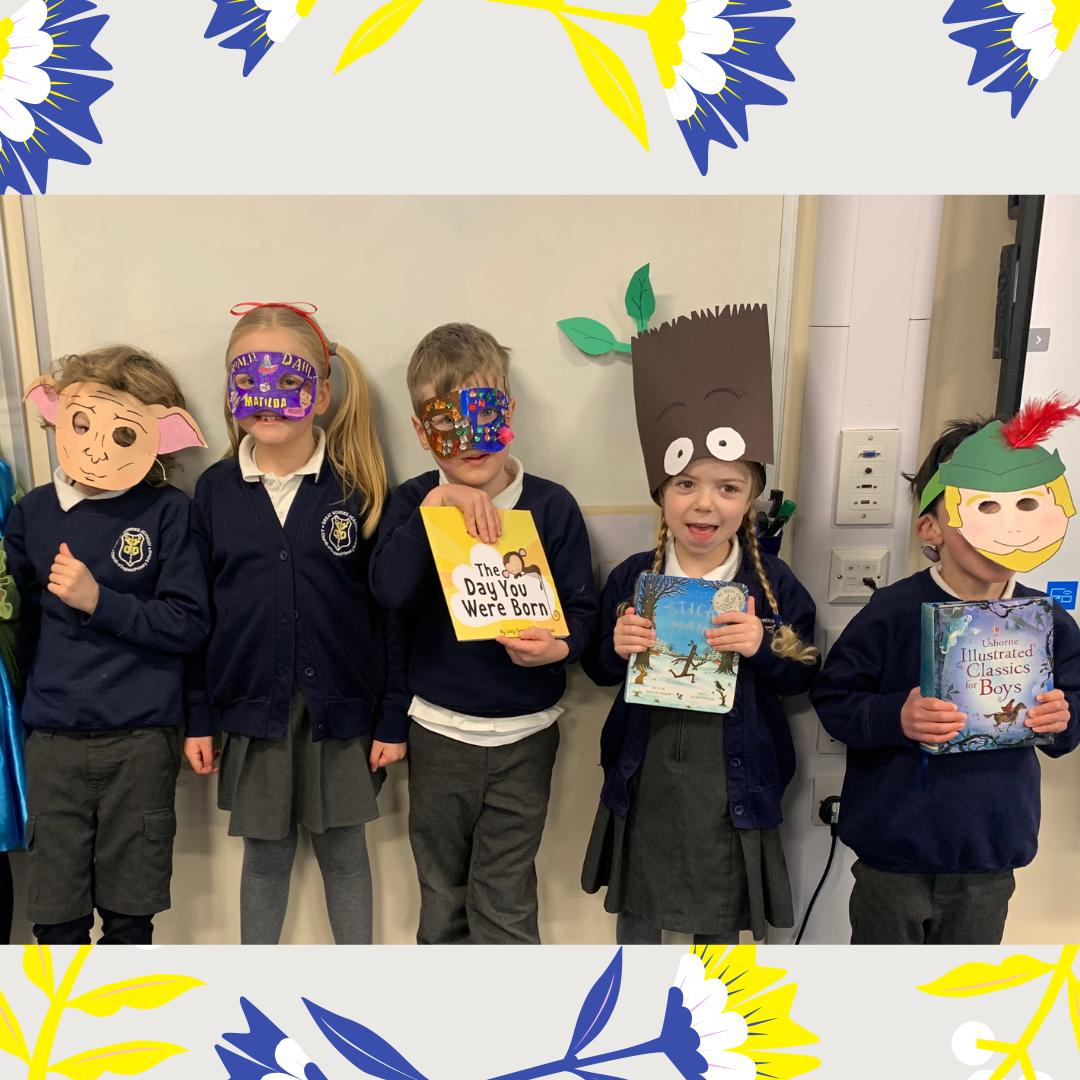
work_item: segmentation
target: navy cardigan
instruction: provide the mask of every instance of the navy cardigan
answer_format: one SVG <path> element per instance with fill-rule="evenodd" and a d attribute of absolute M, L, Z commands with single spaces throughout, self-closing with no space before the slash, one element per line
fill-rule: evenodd
<path fill-rule="evenodd" d="M 30 726 L 91 730 L 177 725 L 183 722 L 184 654 L 200 646 L 210 626 L 206 585 L 198 552 L 190 537 L 190 499 L 176 487 L 139 484 L 115 498 L 83 500 L 65 513 L 52 483 L 35 488 L 12 509 L 5 538 L 8 566 L 21 595 L 20 669 L 27 679 L 21 718 Z M 51 566 L 62 542 L 86 565 L 99 586 L 99 600 L 91 616 L 71 607 L 47 590 Z"/>
<path fill-rule="evenodd" d="M 938 873 L 997 872 L 1029 864 L 1036 854 L 1040 814 L 1040 766 L 1032 746 L 931 756 L 903 734 L 899 714 L 912 688 L 920 684 L 921 605 L 925 602 L 955 602 L 925 570 L 875 592 L 867 606 L 858 611 L 831 649 L 810 696 L 825 730 L 848 747 L 839 826 L 840 839 L 868 864 L 884 871 Z M 1073 750 L 1080 738 L 1080 631 L 1070 615 L 1054 602 L 1053 684 L 1064 691 L 1072 716 L 1067 730 L 1056 735 L 1054 745 L 1039 748 L 1053 758 Z M 1017 583 L 1015 597 L 1045 595 Z"/>
<path fill-rule="evenodd" d="M 777 827 L 782 821 L 781 799 L 795 769 L 795 754 L 790 729 L 778 697 L 805 693 L 818 667 L 780 658 L 771 652 L 771 635 L 767 629 L 761 647 L 754 656 L 740 658 L 733 709 L 715 718 L 722 723 L 730 808 L 733 824 L 740 829 L 764 829 Z M 624 817 L 629 807 L 627 784 L 643 760 L 648 739 L 650 706 L 625 703 L 621 689 L 611 708 L 601 735 L 601 762 L 605 776 L 600 801 Z M 599 686 L 625 683 L 628 662 L 616 654 L 612 638 L 619 605 L 632 599 L 639 574 L 652 568 L 654 550 L 633 555 L 613 570 L 603 590 L 601 634 L 582 660 L 582 666 Z M 815 606 L 810 596 L 783 561 L 762 553 L 761 560 L 780 608 L 780 617 L 795 628 L 805 643 L 813 642 Z M 748 587 L 759 616 L 771 612 L 762 588 L 745 556 L 734 580 Z"/>
<path fill-rule="evenodd" d="M 572 495 L 562 486 L 526 472 L 516 510 L 531 510 L 563 608 L 567 632 L 568 656 L 559 662 L 533 667 L 515 665 L 502 645 L 493 640 L 457 641 L 418 506 L 439 481 L 438 471 L 431 471 L 403 483 L 395 492 L 381 524 L 379 544 L 372 558 L 371 584 L 378 601 L 408 621 L 410 636 L 408 690 L 431 703 L 464 714 L 485 717 L 515 716 L 548 710 L 559 701 L 565 690 L 565 668 L 577 661 L 595 631 L 598 608 L 589 541 L 583 517 Z"/>
<path fill-rule="evenodd" d="M 405 742 L 408 721 L 404 685 L 404 652 L 399 634 L 376 605 L 368 586 L 368 566 L 375 539 L 362 537 L 364 516 L 359 495 L 344 497 L 341 481 L 327 459 L 318 475 L 304 475 L 282 527 L 264 485 L 244 480 L 236 457 L 207 468 L 195 486 L 193 529 L 209 578 L 213 627 L 204 652 L 191 660 L 188 696 L 188 736 L 212 735 L 216 721 L 225 732 L 275 740 L 284 739 L 295 677 L 299 680 L 311 719 L 313 739 L 355 737 L 374 731 L 375 738 L 387 742 Z"/>

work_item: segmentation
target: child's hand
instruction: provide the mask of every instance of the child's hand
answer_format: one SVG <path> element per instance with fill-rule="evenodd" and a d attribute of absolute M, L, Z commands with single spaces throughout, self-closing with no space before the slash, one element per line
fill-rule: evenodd
<path fill-rule="evenodd" d="M 95 610 L 99 596 L 99 588 L 96 581 L 86 566 L 72 555 L 67 544 L 63 542 L 52 565 L 47 589 L 57 596 L 66 604 L 89 615 Z"/>
<path fill-rule="evenodd" d="M 369 757 L 369 766 L 372 773 L 392 763 L 403 759 L 406 755 L 407 743 L 386 743 L 374 739 Z"/>
<path fill-rule="evenodd" d="M 747 610 L 743 612 L 729 612 L 712 618 L 713 624 L 723 628 L 718 630 L 706 630 L 706 639 L 713 650 L 719 652 L 734 652 L 747 657 L 755 655 L 760 648 L 764 637 L 764 628 L 762 622 L 755 614 L 755 598 L 750 596 L 747 602 Z"/>
<path fill-rule="evenodd" d="M 501 535 L 501 524 L 491 499 L 484 491 L 464 485 L 448 484 L 439 484 L 422 501 L 421 506 L 453 506 L 461 510 L 467 532 L 487 544 L 494 544 Z"/>
<path fill-rule="evenodd" d="M 1040 733 L 1054 733 L 1064 731 L 1070 721 L 1070 710 L 1062 690 L 1056 689 L 1037 695 L 1036 700 L 1041 704 L 1028 710 L 1025 725 Z"/>
<path fill-rule="evenodd" d="M 213 749 L 213 740 L 211 736 L 189 737 L 184 740 L 184 752 L 195 773 L 202 775 L 208 775 L 218 772 L 218 767 L 214 764 L 221 751 Z"/>
<path fill-rule="evenodd" d="M 613 635 L 614 648 L 617 655 L 626 661 L 634 654 L 646 651 L 656 644 L 656 635 L 650 620 L 637 615 L 633 607 L 628 607 L 616 622 Z"/>
<path fill-rule="evenodd" d="M 519 632 L 518 636 L 514 638 L 499 636 L 496 640 L 504 646 L 514 664 L 525 667 L 534 667 L 557 662 L 564 659 L 570 650 L 566 641 L 554 637 L 549 630 L 536 627 L 527 627 Z"/>
<path fill-rule="evenodd" d="M 955 704 L 938 699 L 922 697 L 920 687 L 914 687 L 901 710 L 901 724 L 904 735 L 911 740 L 931 744 L 948 742 L 966 726 L 967 715 L 959 712 Z"/>

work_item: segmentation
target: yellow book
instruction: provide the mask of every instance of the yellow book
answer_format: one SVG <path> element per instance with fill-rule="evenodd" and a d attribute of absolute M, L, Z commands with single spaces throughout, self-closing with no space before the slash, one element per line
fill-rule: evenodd
<path fill-rule="evenodd" d="M 516 637 L 522 629 L 534 626 L 549 630 L 556 638 L 569 636 L 552 576 L 531 512 L 519 510 L 497 510 L 502 526 L 501 538 L 491 546 L 468 534 L 461 511 L 455 507 L 421 507 L 421 513 L 445 597 L 458 640 L 485 640 L 501 636 Z"/>

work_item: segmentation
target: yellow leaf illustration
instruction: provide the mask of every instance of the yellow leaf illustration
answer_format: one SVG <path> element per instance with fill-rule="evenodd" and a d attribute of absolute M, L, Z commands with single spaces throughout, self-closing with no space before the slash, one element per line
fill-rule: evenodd
<path fill-rule="evenodd" d="M 7 1002 L 2 993 L 0 993 L 0 1050 L 19 1057 L 29 1064 L 30 1056 L 17 1019 Z"/>
<path fill-rule="evenodd" d="M 556 11 L 556 16 L 567 31 L 587 78 L 603 102 L 630 130 L 646 150 L 649 149 L 645 118 L 636 87 L 624 63 L 607 45 Z"/>
<path fill-rule="evenodd" d="M 117 1044 L 83 1052 L 50 1066 L 48 1071 L 60 1073 L 72 1080 L 97 1080 L 106 1072 L 128 1076 L 144 1072 L 168 1058 L 177 1054 L 188 1052 L 185 1048 L 169 1043 L 145 1041 Z"/>
<path fill-rule="evenodd" d="M 798 984 L 791 983 L 769 992 L 728 1006 L 726 1010 L 740 1013 L 747 1020 L 748 1040 L 737 1049 L 752 1054 L 759 1049 L 805 1045 L 819 1041 L 818 1037 L 790 1019 L 789 1014 Z"/>
<path fill-rule="evenodd" d="M 367 17 L 350 39 L 338 62 L 335 73 L 384 44 L 394 35 L 417 8 L 423 0 L 390 0 Z"/>
<path fill-rule="evenodd" d="M 760 967 L 756 963 L 756 947 L 752 945 L 738 945 L 727 951 L 725 946 L 706 946 L 694 948 L 703 961 L 706 978 L 718 978 L 726 984 L 728 991 L 728 1009 L 734 1008 L 736 1004 L 774 984 L 786 974 L 785 969 Z"/>
<path fill-rule="evenodd" d="M 756 1077 L 771 1080 L 790 1080 L 819 1067 L 821 1063 L 819 1059 L 804 1055 L 757 1053 L 751 1054 L 741 1050 L 735 1051 L 750 1057 L 757 1067 Z"/>
<path fill-rule="evenodd" d="M 23 969 L 28 979 L 42 990 L 51 1000 L 54 993 L 55 986 L 51 954 L 49 946 L 30 945 L 24 947 Z"/>
<path fill-rule="evenodd" d="M 191 988 L 205 984 L 199 980 L 186 976 L 154 974 L 103 986 L 70 1001 L 67 1007 L 78 1009 L 95 1016 L 102 1017 L 112 1015 L 125 1006 L 137 1009 L 153 1009 L 165 1004 Z"/>
<path fill-rule="evenodd" d="M 937 996 L 962 997 L 981 995 L 1020 985 L 1054 970 L 1055 966 L 1026 955 L 1019 954 L 1009 957 L 998 966 L 985 963 L 968 963 L 954 969 L 937 980 L 917 988 L 929 994 Z"/>

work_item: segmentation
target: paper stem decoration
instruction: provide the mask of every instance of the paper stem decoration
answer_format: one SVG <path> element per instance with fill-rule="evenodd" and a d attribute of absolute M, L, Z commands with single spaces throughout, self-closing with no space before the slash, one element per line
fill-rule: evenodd
<path fill-rule="evenodd" d="M 558 321 L 557 325 L 579 350 L 591 356 L 600 356 L 612 351 L 627 354 L 631 353 L 631 344 L 618 340 L 613 332 L 602 323 L 588 317 L 575 317 Z M 628 284 L 624 299 L 626 312 L 635 321 L 638 333 L 648 329 L 649 321 L 655 312 L 656 302 L 649 275 L 650 265 L 648 263 L 636 270 Z"/>

